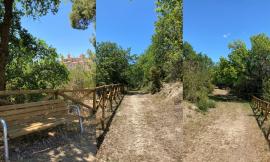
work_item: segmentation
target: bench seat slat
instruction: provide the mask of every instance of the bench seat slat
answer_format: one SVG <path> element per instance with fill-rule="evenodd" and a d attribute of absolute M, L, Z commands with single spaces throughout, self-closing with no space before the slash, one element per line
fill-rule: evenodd
<path fill-rule="evenodd" d="M 45 116 L 51 114 L 55 112 L 60 112 L 58 111 L 66 110 L 66 111 L 68 114 L 67 107 L 59 107 L 57 108 L 49 109 L 47 110 L 37 111 L 29 113 L 20 114 L 12 116 L 8 116 L 4 118 L 7 122 L 11 121 L 22 120 L 29 118 L 32 118 L 36 116 Z"/>
<path fill-rule="evenodd" d="M 20 104 L 10 105 L 0 106 L 0 112 L 12 110 L 14 110 L 26 108 L 35 107 L 35 106 L 48 105 L 59 103 L 61 103 L 64 101 L 62 100 L 50 100 L 46 101 L 42 101 L 36 102 L 26 103 Z"/>
<path fill-rule="evenodd" d="M 9 134 L 7 135 L 11 138 L 14 138 L 25 135 L 35 132 L 55 127 L 59 125 L 75 121 L 78 118 L 75 116 L 70 116 L 67 118 L 58 118 L 47 121 L 45 121 L 37 123 L 33 123 L 30 125 L 25 125 L 24 127 L 20 127 L 18 128 L 14 127 L 13 129 L 9 130 Z"/>
<path fill-rule="evenodd" d="M 21 125 L 30 123 L 34 123 L 40 121 L 47 120 L 51 118 L 58 118 L 67 117 L 68 113 L 67 114 L 67 110 L 58 110 L 60 111 L 50 113 L 48 114 L 44 114 L 36 116 L 29 116 L 29 117 L 18 120 L 7 121 L 8 127 L 13 127 L 15 125 Z"/>
<path fill-rule="evenodd" d="M 8 127 L 8 134 L 9 138 L 15 138 L 20 136 L 25 135 L 38 131 L 47 129 L 62 124 L 76 122 L 74 123 L 78 122 L 78 117 L 74 115 L 68 115 L 70 116 L 50 118 L 34 122 L 24 123 L 23 123 L 19 125 L 14 125 L 10 127 Z M 2 132 L 0 132 L 0 136 L 2 136 Z M 56 123 L 56 125 L 54 124 L 51 123 Z"/>
<path fill-rule="evenodd" d="M 63 119 L 52 120 L 54 121 L 49 121 L 41 123 L 35 123 L 27 127 L 15 129 L 8 130 L 8 136 L 11 138 L 15 138 L 20 136 L 29 134 L 35 132 L 47 129 L 53 127 L 58 126 L 56 125 L 64 124 L 66 121 L 66 119 L 61 118 Z"/>
<path fill-rule="evenodd" d="M 60 107 L 65 107 L 65 103 L 61 102 L 63 103 L 59 103 L 48 105 L 43 105 L 32 107 L 22 109 L 18 109 L 6 111 L 0 112 L 0 117 L 4 117 L 3 118 L 7 116 L 19 115 L 21 114 L 33 112 L 38 111 L 48 110 Z"/>
<path fill-rule="evenodd" d="M 74 114 L 69 112 L 69 108 L 63 100 L 56 99 L 58 100 L 41 101 L 37 102 L 28 103 L 13 105 L 0 106 L 0 117 L 4 119 L 7 123 L 8 129 L 8 134 L 9 138 L 14 138 L 25 135 L 42 130 L 54 127 L 58 125 L 67 123 L 72 122 L 79 122 L 78 116 Z M 2 133 L 0 131 L 0 136 Z"/>

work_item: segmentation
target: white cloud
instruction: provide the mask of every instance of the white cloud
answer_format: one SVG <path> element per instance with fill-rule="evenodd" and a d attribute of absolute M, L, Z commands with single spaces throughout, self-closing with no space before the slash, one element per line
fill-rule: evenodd
<path fill-rule="evenodd" d="M 227 34 L 223 34 L 223 38 L 225 38 L 225 39 L 229 37 L 231 34 L 232 33 L 225 33 Z"/>

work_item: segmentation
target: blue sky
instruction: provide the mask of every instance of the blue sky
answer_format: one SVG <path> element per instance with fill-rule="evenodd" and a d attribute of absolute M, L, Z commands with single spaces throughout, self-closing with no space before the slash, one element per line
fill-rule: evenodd
<path fill-rule="evenodd" d="M 47 44 L 51 45 L 51 46 L 56 48 L 58 53 L 63 54 L 65 57 L 69 52 L 73 56 L 77 56 L 82 53 L 86 53 L 87 49 L 93 49 L 90 44 L 89 39 L 93 32 L 93 27 L 91 24 L 87 30 L 80 30 L 72 29 L 69 19 L 69 14 L 71 11 L 72 5 L 69 0 L 65 0 L 60 6 L 58 13 L 54 15 L 50 13 L 47 15 L 42 17 L 38 20 L 34 20 L 30 17 L 26 17 L 22 18 L 22 26 L 28 30 L 31 34 L 38 38 L 45 40 Z"/>
<path fill-rule="evenodd" d="M 218 61 L 221 56 L 226 56 L 229 54 L 228 43 L 238 39 L 245 41 L 248 47 L 250 48 L 250 42 L 249 40 L 250 36 L 260 33 L 265 33 L 270 36 L 270 0 L 184 0 L 184 40 L 185 40 L 192 44 L 192 45 L 197 52 L 202 52 L 206 54 L 211 57 L 214 61 Z"/>
<path fill-rule="evenodd" d="M 134 54 L 139 54 L 143 53 L 146 48 L 151 44 L 151 37 L 154 32 L 154 23 L 157 19 L 155 11 L 155 0 L 97 0 L 97 25 L 96 27 L 97 41 L 111 41 L 117 43 L 124 48 L 131 47 L 131 52 Z"/>

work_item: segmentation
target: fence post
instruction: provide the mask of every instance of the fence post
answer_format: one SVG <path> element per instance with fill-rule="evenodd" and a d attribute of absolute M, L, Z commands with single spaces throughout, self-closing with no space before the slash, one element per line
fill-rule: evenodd
<path fill-rule="evenodd" d="M 96 88 L 93 92 L 93 109 L 95 113 L 96 111 Z"/>
<path fill-rule="evenodd" d="M 102 121 L 101 122 L 102 126 L 102 130 L 105 130 L 105 106 L 106 92 L 106 88 L 105 86 L 102 90 Z"/>
<path fill-rule="evenodd" d="M 116 96 L 115 98 L 116 90 L 116 86 L 113 86 L 113 100 L 117 101 L 116 100 Z"/>
<path fill-rule="evenodd" d="M 112 98 L 113 88 L 113 84 L 110 88 L 110 96 L 109 97 L 110 101 L 110 105 L 111 113 L 113 111 L 113 107 Z"/>

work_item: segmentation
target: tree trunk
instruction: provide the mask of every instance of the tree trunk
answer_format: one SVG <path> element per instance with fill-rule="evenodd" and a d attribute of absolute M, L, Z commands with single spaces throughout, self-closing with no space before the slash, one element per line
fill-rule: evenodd
<path fill-rule="evenodd" d="M 5 74 L 7 62 L 7 59 L 9 55 L 9 51 L 8 46 L 10 33 L 9 33 L 10 31 L 12 19 L 12 14 L 13 4 L 14 0 L 4 0 L 4 4 L 5 10 L 3 21 L 0 25 L 0 91 L 5 90 L 6 86 L 6 79 Z"/>

